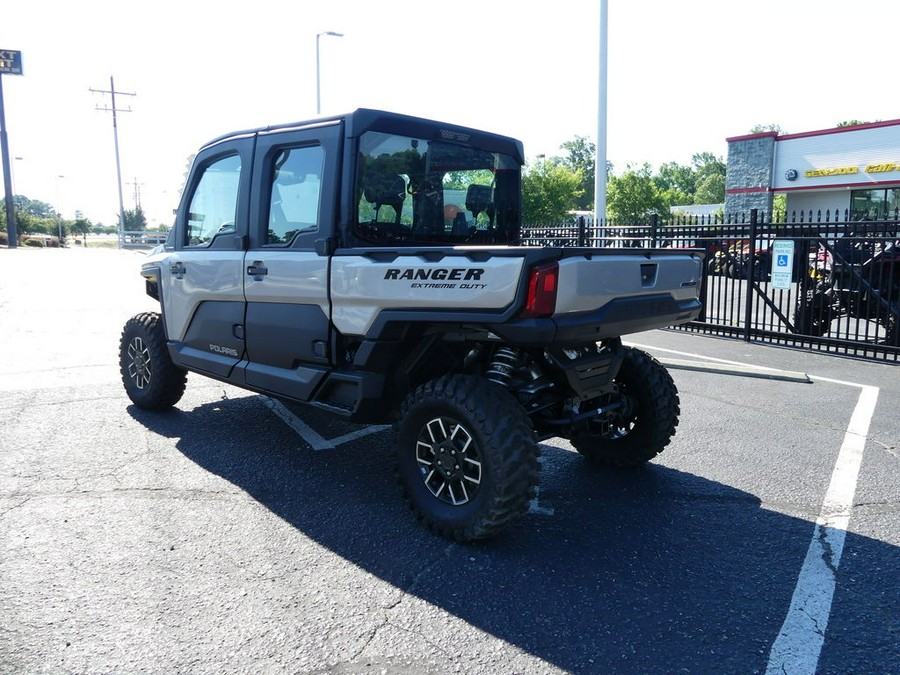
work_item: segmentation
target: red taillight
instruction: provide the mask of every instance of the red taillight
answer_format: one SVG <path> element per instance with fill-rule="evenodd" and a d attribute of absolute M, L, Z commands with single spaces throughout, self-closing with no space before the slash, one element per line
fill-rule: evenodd
<path fill-rule="evenodd" d="M 554 313 L 556 304 L 559 270 L 558 262 L 540 264 L 532 268 L 529 274 L 527 294 L 524 308 L 520 315 L 524 318 L 529 318 L 549 316 Z"/>

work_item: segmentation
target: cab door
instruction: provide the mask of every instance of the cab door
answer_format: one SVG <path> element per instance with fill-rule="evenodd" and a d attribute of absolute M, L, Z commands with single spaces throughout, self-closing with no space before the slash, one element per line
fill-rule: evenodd
<path fill-rule="evenodd" d="M 243 327 L 245 306 L 244 291 L 244 252 L 241 244 L 246 238 L 254 140 L 253 134 L 242 137 L 229 139 L 202 150 L 195 160 L 176 216 L 174 249 L 170 251 L 160 270 L 160 284 L 167 336 L 181 364 L 221 377 L 228 377 L 244 355 Z"/>
<path fill-rule="evenodd" d="M 246 381 L 248 385 L 303 400 L 308 400 L 331 366 L 330 303 L 328 291 L 330 257 L 316 253 L 316 242 L 331 235 L 334 219 L 340 148 L 340 122 L 259 133 L 257 143 L 253 179 L 249 241 L 244 268 L 244 294 L 247 302 L 245 327 L 247 356 Z"/>

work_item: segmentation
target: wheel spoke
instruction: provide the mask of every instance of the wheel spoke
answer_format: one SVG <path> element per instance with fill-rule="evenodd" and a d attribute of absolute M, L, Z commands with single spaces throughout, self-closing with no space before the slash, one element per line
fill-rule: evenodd
<path fill-rule="evenodd" d="M 134 382 L 136 387 L 142 390 L 149 385 L 152 373 L 149 349 L 140 337 L 135 337 L 128 346 L 127 351 L 129 360 L 128 369 L 129 376 Z"/>
<path fill-rule="evenodd" d="M 416 441 L 415 454 L 423 481 L 431 494 L 442 502 L 455 506 L 459 506 L 470 503 L 481 484 L 482 470 L 481 458 L 472 434 L 459 421 L 446 417 L 434 417 L 424 424 Z"/>
<path fill-rule="evenodd" d="M 439 488 L 435 491 L 433 489 L 433 493 L 436 497 L 440 497 L 440 495 L 444 489 L 444 488 L 448 486 L 448 484 L 446 481 L 442 481 Z M 452 498 L 452 485 L 449 490 L 451 495 L 451 500 Z"/>
<path fill-rule="evenodd" d="M 434 462 L 434 450 L 431 444 L 418 440 L 416 448 L 416 456 L 417 462 L 427 466 L 432 466 Z M 427 454 L 431 454 L 431 458 L 427 458 Z"/>
<path fill-rule="evenodd" d="M 460 452 L 465 453 L 468 449 L 472 441 L 472 437 L 462 426 L 458 424 L 454 429 L 451 436 L 451 440 L 456 440 L 457 435 L 461 431 L 465 438 L 463 445 L 460 449 Z"/>

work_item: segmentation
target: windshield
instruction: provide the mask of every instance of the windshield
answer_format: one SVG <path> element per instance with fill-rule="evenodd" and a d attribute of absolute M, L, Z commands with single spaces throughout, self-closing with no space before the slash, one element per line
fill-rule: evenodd
<path fill-rule="evenodd" d="M 465 244 L 503 245 L 516 243 L 519 229 L 519 165 L 513 158 L 503 154 L 440 141 L 432 141 L 370 131 L 360 138 L 356 191 L 357 205 L 357 235 L 367 242 L 378 245 L 390 245 L 402 242 L 413 242 L 432 245 Z"/>

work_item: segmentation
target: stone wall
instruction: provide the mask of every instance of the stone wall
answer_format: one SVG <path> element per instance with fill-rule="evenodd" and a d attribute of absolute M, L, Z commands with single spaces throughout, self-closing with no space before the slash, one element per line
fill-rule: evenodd
<path fill-rule="evenodd" d="M 775 142 L 776 131 L 728 139 L 728 151 L 726 177 L 726 195 L 725 214 L 747 213 L 754 208 L 770 214 L 772 208 L 773 194 L 771 190 L 772 186 Z"/>

